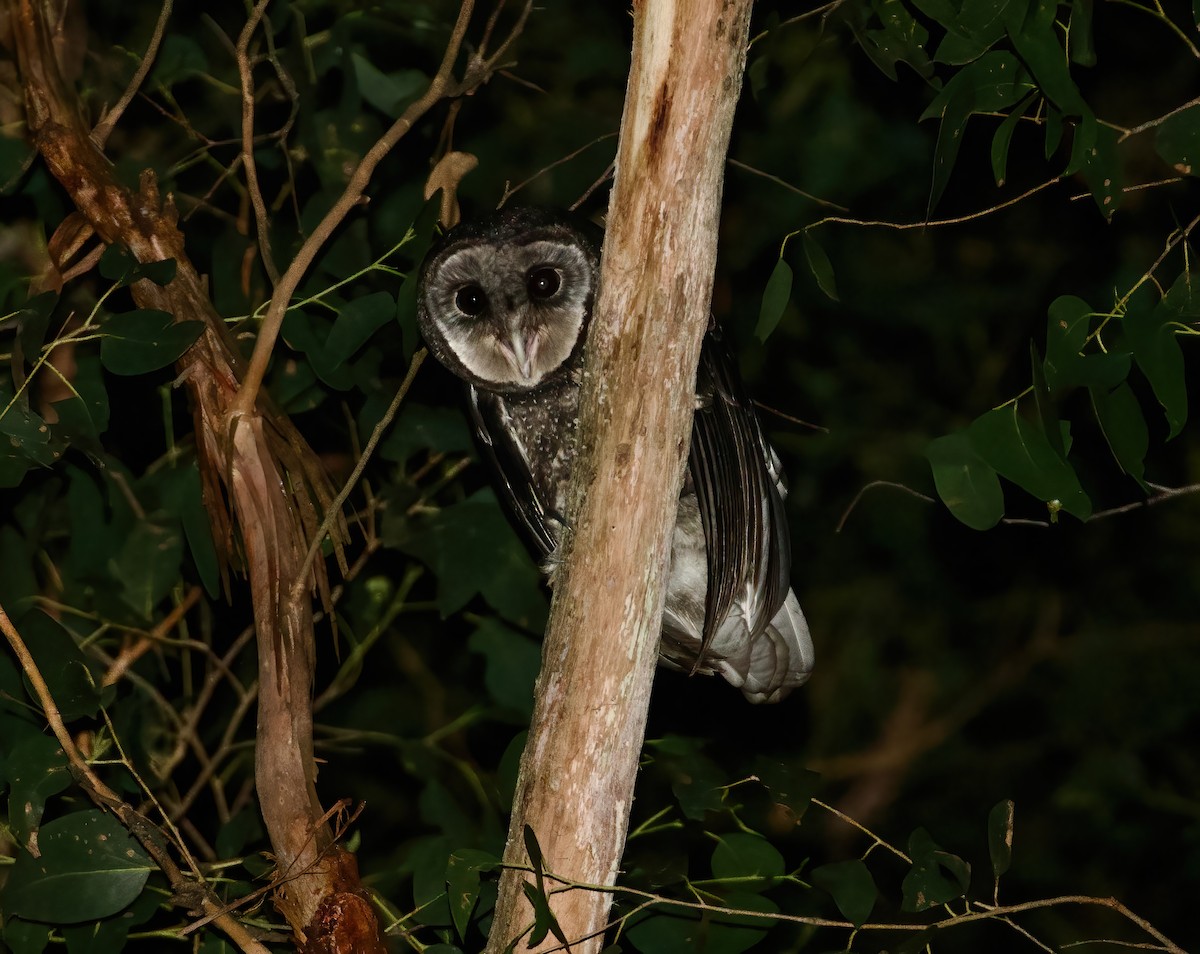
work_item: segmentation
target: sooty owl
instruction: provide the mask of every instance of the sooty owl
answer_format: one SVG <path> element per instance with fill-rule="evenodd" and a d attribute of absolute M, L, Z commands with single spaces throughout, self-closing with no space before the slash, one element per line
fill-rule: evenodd
<path fill-rule="evenodd" d="M 567 483 L 572 467 L 586 332 L 595 296 L 602 232 L 590 223 L 563 213 L 531 208 L 512 208 L 451 229 L 425 260 L 418 293 L 418 321 L 429 348 L 438 360 L 467 383 L 470 417 L 502 500 L 543 566 L 552 565 L 561 530 Z M 715 325 L 704 339 L 697 379 L 697 396 L 687 474 L 679 499 L 659 656 L 666 665 L 692 672 L 719 673 L 753 702 L 774 702 L 808 679 L 814 659 L 812 642 L 798 602 L 789 585 L 790 547 L 783 507 L 786 486 L 777 457 L 767 441 Z"/>

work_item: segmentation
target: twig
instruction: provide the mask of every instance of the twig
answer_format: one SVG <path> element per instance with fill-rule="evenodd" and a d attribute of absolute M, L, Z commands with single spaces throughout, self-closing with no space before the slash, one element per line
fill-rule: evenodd
<path fill-rule="evenodd" d="M 252 70 L 249 55 L 249 44 L 261 21 L 270 0 L 258 0 L 238 39 L 235 54 L 240 77 L 242 112 L 242 147 L 241 158 L 245 171 L 245 178 L 255 216 L 261 259 L 273 288 L 279 284 L 279 273 L 273 259 L 269 233 L 269 222 L 257 173 L 256 161 L 253 154 L 254 134 L 254 92 Z"/>
<path fill-rule="evenodd" d="M 534 181 L 553 169 L 570 161 L 600 142 L 617 137 L 617 132 L 610 132 L 601 135 L 566 155 L 552 162 L 536 172 L 515 186 L 510 187 L 506 184 L 505 190 L 496 208 L 501 209 L 511 197 Z"/>
<path fill-rule="evenodd" d="M 173 0 L 163 0 L 162 8 L 150 42 L 139 66 L 123 94 L 116 104 L 92 130 L 91 138 L 101 150 L 121 116 L 141 87 L 153 64 L 164 36 L 166 25 L 173 9 Z"/>
<path fill-rule="evenodd" d="M 819 205 L 825 206 L 843 212 L 849 212 L 848 208 L 828 200 L 823 199 L 803 190 L 779 177 L 756 168 L 748 164 L 735 159 L 729 158 L 727 161 L 729 165 L 743 170 L 772 182 Z"/>
<path fill-rule="evenodd" d="M 1035 194 L 1063 181 L 1063 176 L 1055 176 L 1027 190 L 1019 195 L 984 209 L 958 216 L 944 219 L 926 220 L 908 223 L 900 223 L 883 220 L 866 220 L 833 216 L 824 218 L 790 234 L 785 241 L 796 235 L 826 224 L 842 224 L 866 227 L 880 227 L 903 231 L 960 224 L 981 218 L 1017 204 Z"/>
<path fill-rule="evenodd" d="M 121 652 L 113 661 L 103 676 L 102 685 L 106 687 L 114 684 L 121 678 L 133 663 L 143 655 L 175 627 L 187 612 L 198 602 L 201 592 L 199 587 L 193 586 L 182 601 L 158 624 L 147 634 L 141 637 L 138 641 Z"/>
<path fill-rule="evenodd" d="M 896 482 L 884 480 L 877 480 L 864 485 L 855 496 L 844 512 L 835 529 L 835 533 L 840 533 L 852 512 L 867 492 L 877 487 L 887 487 L 900 490 L 927 503 L 932 504 L 936 503 L 935 499 L 903 484 Z"/>

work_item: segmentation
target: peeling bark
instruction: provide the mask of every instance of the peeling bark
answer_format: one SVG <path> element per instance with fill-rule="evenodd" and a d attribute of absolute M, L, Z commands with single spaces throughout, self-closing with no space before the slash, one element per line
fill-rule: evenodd
<path fill-rule="evenodd" d="M 603 255 L 600 291 L 589 332 L 577 467 L 573 477 L 566 559 L 558 570 L 531 730 L 522 761 L 505 859 L 509 865 L 529 866 L 522 832 L 528 824 L 539 842 L 546 870 L 561 880 L 603 886 L 614 885 L 624 844 L 658 648 L 670 538 L 687 456 L 697 362 L 708 323 L 725 156 L 745 63 L 750 1 L 685 0 L 657 3 L 641 1 L 634 8 L 634 47 Z M 552 894 L 549 906 L 575 954 L 600 951 L 611 899 L 604 891 L 574 889 Z M 533 911 L 523 894 L 529 875 L 510 868 L 503 873 L 488 951 L 498 954 L 532 927 Z M 553 933 L 532 949 L 562 950 Z M 547 876 L 548 890 L 560 887 Z"/>

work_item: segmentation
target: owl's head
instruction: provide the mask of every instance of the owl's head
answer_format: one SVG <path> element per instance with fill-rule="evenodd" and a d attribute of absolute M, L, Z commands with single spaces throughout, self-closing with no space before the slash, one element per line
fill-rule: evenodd
<path fill-rule="evenodd" d="M 600 233 L 591 223 L 560 212 L 518 206 L 452 228 L 424 262 L 418 292 L 418 324 L 432 354 L 456 375 L 486 390 L 504 393 L 531 391 L 554 380 L 581 343 L 592 308 L 598 272 Z"/>

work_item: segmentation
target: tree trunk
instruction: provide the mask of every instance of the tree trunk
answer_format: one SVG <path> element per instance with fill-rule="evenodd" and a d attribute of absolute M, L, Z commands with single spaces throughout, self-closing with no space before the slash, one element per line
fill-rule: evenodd
<path fill-rule="evenodd" d="M 582 400 L 578 460 L 573 479 L 565 562 L 558 569 L 531 729 L 521 766 L 505 858 L 510 865 L 530 865 L 523 834 L 528 825 L 540 845 L 547 894 L 562 888 L 561 880 L 607 886 L 614 885 L 625 839 L 658 649 L 671 535 L 688 449 L 697 362 L 708 322 L 725 158 L 746 55 L 750 0 L 679 0 L 635 3 L 633 52 L 602 262 L 600 290 L 590 328 Z M 552 894 L 549 905 L 558 925 L 534 950 L 561 949 L 560 933 L 576 954 L 599 951 L 612 897 L 605 891 L 574 889 Z M 535 912 L 523 894 L 530 875 L 509 869 L 503 872 L 488 952 L 498 954 L 533 925 Z"/>

